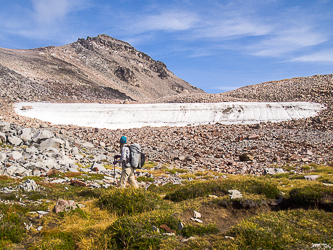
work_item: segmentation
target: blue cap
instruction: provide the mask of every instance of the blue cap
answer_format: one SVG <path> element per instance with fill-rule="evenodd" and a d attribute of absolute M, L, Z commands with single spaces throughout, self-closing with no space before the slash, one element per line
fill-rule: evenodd
<path fill-rule="evenodd" d="M 126 144 L 127 142 L 127 138 L 124 136 L 123 135 L 120 139 L 120 143 L 122 144 Z"/>

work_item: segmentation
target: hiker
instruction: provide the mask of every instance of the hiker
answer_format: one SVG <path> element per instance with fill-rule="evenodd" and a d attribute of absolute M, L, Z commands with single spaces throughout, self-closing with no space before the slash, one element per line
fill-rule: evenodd
<path fill-rule="evenodd" d="M 122 172 L 121 176 L 120 185 L 121 189 L 126 187 L 126 182 L 129 181 L 129 184 L 133 186 L 135 188 L 139 188 L 139 187 L 134 175 L 134 171 L 135 169 L 129 164 L 130 151 L 129 147 L 127 145 L 127 138 L 123 135 L 120 139 L 120 141 L 121 155 L 119 160 L 114 162 L 114 164 L 121 162 L 122 164 Z"/>

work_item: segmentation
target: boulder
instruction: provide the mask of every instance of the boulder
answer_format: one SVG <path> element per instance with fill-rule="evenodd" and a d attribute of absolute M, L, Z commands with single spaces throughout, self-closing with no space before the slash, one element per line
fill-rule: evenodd
<path fill-rule="evenodd" d="M 100 164 L 98 164 L 95 162 L 94 162 L 91 167 L 91 170 L 97 172 L 101 171 L 105 171 L 107 169 L 105 167 Z"/>
<path fill-rule="evenodd" d="M 19 189 L 23 189 L 23 190 L 28 192 L 31 191 L 38 191 L 39 189 L 38 185 L 36 184 L 34 180 L 31 180 L 29 179 L 27 180 L 22 184 L 18 186 Z"/>
<path fill-rule="evenodd" d="M 33 109 L 33 107 L 29 105 L 30 106 L 22 106 L 21 110 L 28 110 Z"/>
<path fill-rule="evenodd" d="M 10 130 L 10 123 L 4 122 L 0 122 L 0 132 L 3 132 L 4 133 Z"/>
<path fill-rule="evenodd" d="M 19 146 L 23 141 L 18 137 L 14 136 L 9 136 L 8 138 L 8 142 L 13 145 L 15 146 Z"/>
<path fill-rule="evenodd" d="M 169 233 L 175 233 L 175 230 L 170 229 L 167 225 L 163 224 L 159 226 L 161 227 L 159 228 L 161 228 L 168 232 Z"/>
<path fill-rule="evenodd" d="M 282 174 L 286 172 L 281 168 L 265 168 L 264 170 L 264 174 L 274 175 L 275 174 Z"/>
<path fill-rule="evenodd" d="M 60 212 L 68 211 L 73 210 L 77 209 L 76 208 L 76 203 L 72 200 L 67 200 L 59 199 L 56 204 L 54 208 L 54 211 L 57 215 Z"/>
<path fill-rule="evenodd" d="M 260 138 L 260 136 L 256 134 L 253 134 L 248 136 L 248 140 L 256 140 Z"/>
<path fill-rule="evenodd" d="M 231 199 L 237 199 L 242 198 L 242 195 L 240 191 L 236 190 L 228 190 L 229 194 L 230 193 L 229 197 L 230 195 Z"/>
<path fill-rule="evenodd" d="M 201 213 L 200 213 L 196 211 L 194 211 L 194 218 L 201 218 Z"/>
<path fill-rule="evenodd" d="M 0 143 L 6 143 L 6 135 L 4 133 L 0 132 Z"/>
<path fill-rule="evenodd" d="M 49 176 L 60 173 L 60 171 L 56 169 L 50 169 L 47 173 L 46 175 Z"/>
<path fill-rule="evenodd" d="M 15 171 L 14 174 L 16 174 L 20 176 L 30 176 L 30 174 L 29 170 L 25 169 L 24 167 L 18 166 Z"/>
<path fill-rule="evenodd" d="M 76 173 L 80 173 L 79 170 L 78 170 L 75 168 L 68 168 L 68 171 L 71 172 Z"/>
<path fill-rule="evenodd" d="M 50 139 L 50 138 L 54 137 L 54 135 L 51 131 L 47 130 L 41 130 L 43 131 L 39 131 L 34 135 L 32 140 L 35 142 L 39 143 L 44 140 Z"/>
<path fill-rule="evenodd" d="M 47 158 L 49 159 L 46 159 L 42 162 L 43 166 L 49 168 L 49 169 L 54 168 L 59 168 L 59 166 L 57 162 L 56 163 L 55 159 L 51 158 Z"/>
<path fill-rule="evenodd" d="M 84 186 L 84 187 L 88 185 L 84 182 L 79 180 L 77 180 L 71 179 L 70 184 L 70 185 L 79 186 Z"/>
<path fill-rule="evenodd" d="M 7 157 L 5 153 L 0 153 L 0 162 L 4 162 L 5 161 Z"/>
<path fill-rule="evenodd" d="M 4 175 L 11 176 L 13 176 L 17 168 L 16 166 L 9 166 L 11 167 L 7 167 L 4 171 Z"/>
<path fill-rule="evenodd" d="M 85 142 L 81 144 L 81 147 L 86 148 L 94 148 L 94 145 L 92 143 L 88 142 Z"/>
<path fill-rule="evenodd" d="M 240 155 L 239 158 L 240 161 L 253 161 L 254 157 L 248 153 L 244 153 Z"/>
<path fill-rule="evenodd" d="M 9 152 L 8 157 L 13 160 L 18 160 L 22 158 L 22 153 L 21 153 L 17 151 L 14 151 L 10 153 Z"/>
<path fill-rule="evenodd" d="M 319 175 L 308 175 L 310 176 L 305 176 L 303 177 L 307 180 L 314 181 L 321 176 Z"/>
<path fill-rule="evenodd" d="M 23 142 L 27 142 L 31 141 L 32 137 L 32 132 L 31 128 L 26 128 L 22 129 L 22 134 L 20 136 L 21 140 L 25 141 Z"/>
<path fill-rule="evenodd" d="M 60 148 L 61 145 L 65 143 L 63 140 L 56 138 L 49 138 L 51 139 L 47 139 L 41 142 L 40 147 L 43 148 L 50 148 L 48 147 L 55 148 Z"/>
<path fill-rule="evenodd" d="M 37 148 L 33 147 L 29 147 L 25 149 L 26 152 L 32 154 L 38 154 L 39 152 Z"/>

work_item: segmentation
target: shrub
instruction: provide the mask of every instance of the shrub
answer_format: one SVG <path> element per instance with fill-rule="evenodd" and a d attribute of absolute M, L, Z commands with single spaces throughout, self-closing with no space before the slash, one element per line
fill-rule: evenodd
<path fill-rule="evenodd" d="M 173 230 L 177 231 L 177 227 L 179 220 L 173 215 L 171 211 L 168 210 L 164 211 L 153 211 L 153 212 L 130 217 L 123 217 L 119 219 L 110 226 L 106 231 L 107 237 L 101 239 L 106 241 L 104 244 L 106 249 L 158 249 L 158 245 L 160 244 L 162 239 L 171 236 L 165 236 L 154 231 L 152 227 L 154 226 L 158 228 L 160 225 L 164 224 L 168 226 Z"/>
<path fill-rule="evenodd" d="M 201 225 L 197 225 L 195 226 L 189 225 L 185 227 L 184 228 L 181 232 L 181 234 L 185 237 L 189 237 L 194 235 L 198 235 L 200 236 L 208 234 L 214 234 L 219 232 L 219 230 L 216 225 L 217 224 L 208 224 L 207 226 Z"/>
<path fill-rule="evenodd" d="M 27 213 L 27 208 L 24 208 L 17 205 L 10 205 L 0 204 L 0 211 L 3 216 L 1 220 L 0 221 L 0 239 L 1 241 L 5 240 L 9 240 L 13 243 L 19 243 L 25 236 L 25 231 L 24 222 L 28 223 L 28 220 L 23 216 Z"/>
<path fill-rule="evenodd" d="M 113 190 L 107 194 L 106 194 L 99 198 L 98 204 L 101 208 L 105 208 L 112 212 L 116 212 L 119 216 L 127 215 L 131 215 L 148 211 L 154 210 L 158 208 L 164 208 L 168 206 L 160 197 L 160 196 L 154 193 L 140 189 L 133 189 L 129 188 L 127 189 L 119 189 Z"/>
<path fill-rule="evenodd" d="M 330 187 L 324 186 L 317 184 L 313 185 L 308 185 L 301 188 L 295 188 L 290 191 L 289 196 L 290 201 L 294 204 L 301 205 L 310 205 L 319 203 L 320 199 L 325 195 L 333 195 L 333 189 Z"/>
<path fill-rule="evenodd" d="M 144 182 L 154 182 L 155 181 L 154 178 L 147 177 L 141 176 L 142 177 L 138 177 L 137 180 L 139 182 L 143 181 Z"/>
<path fill-rule="evenodd" d="M 182 186 L 178 184 L 176 184 L 176 185 L 170 182 L 168 182 L 168 183 L 162 186 L 157 186 L 154 184 L 150 185 L 147 190 L 151 192 L 161 194 L 161 193 L 165 193 L 176 190 L 178 188 Z"/>
<path fill-rule="evenodd" d="M 231 235 L 236 237 L 235 243 L 239 246 L 235 249 L 306 249 L 311 248 L 311 243 L 319 243 L 332 242 L 333 226 L 333 214 L 324 212 L 319 210 L 291 210 L 289 211 L 268 212 L 245 220 L 227 232 L 227 235 Z"/>
<path fill-rule="evenodd" d="M 183 187 L 179 188 L 173 192 L 166 195 L 165 199 L 171 200 L 176 202 L 199 197 L 204 197 L 210 194 L 220 195 L 224 195 L 228 194 L 228 190 L 237 189 L 242 192 L 246 192 L 254 194 L 261 194 L 270 199 L 278 197 L 279 191 L 275 185 L 265 181 L 251 179 L 249 180 L 242 181 L 234 180 L 220 180 L 207 182 L 200 182 L 192 183 Z"/>

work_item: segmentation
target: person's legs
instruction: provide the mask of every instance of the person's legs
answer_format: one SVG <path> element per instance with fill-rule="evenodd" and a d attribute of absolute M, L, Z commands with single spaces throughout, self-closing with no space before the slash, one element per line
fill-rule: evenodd
<path fill-rule="evenodd" d="M 126 183 L 129 178 L 129 177 L 131 173 L 131 169 L 129 168 L 127 168 L 123 167 L 122 170 L 121 178 L 120 182 L 120 186 L 121 188 L 125 188 L 126 187 Z"/>
<path fill-rule="evenodd" d="M 139 188 L 139 186 L 135 178 L 134 172 L 134 168 L 132 167 L 129 168 L 131 171 L 128 178 L 129 184 L 133 186 L 135 188 Z"/>

